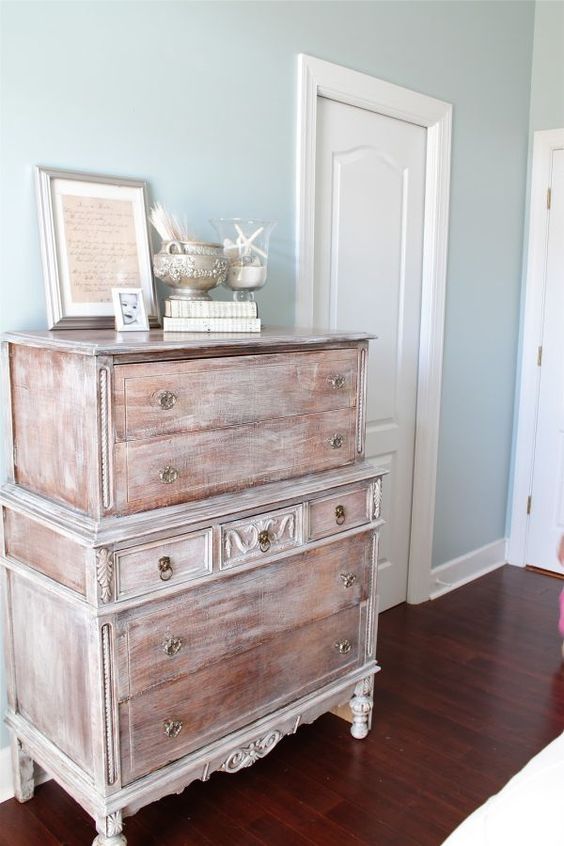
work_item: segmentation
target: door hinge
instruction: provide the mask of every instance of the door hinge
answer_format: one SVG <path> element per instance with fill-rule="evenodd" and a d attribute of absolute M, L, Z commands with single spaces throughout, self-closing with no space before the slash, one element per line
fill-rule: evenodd
<path fill-rule="evenodd" d="M 542 365 L 543 351 L 543 347 L 542 345 L 538 347 L 537 354 L 537 366 L 541 366 Z"/>
<path fill-rule="evenodd" d="M 527 515 L 530 515 L 531 511 L 532 503 L 532 497 L 530 494 L 527 499 L 527 509 L 526 511 Z"/>
<path fill-rule="evenodd" d="M 552 191 L 551 187 L 547 187 L 547 209 L 550 210 L 551 208 L 551 197 Z"/>

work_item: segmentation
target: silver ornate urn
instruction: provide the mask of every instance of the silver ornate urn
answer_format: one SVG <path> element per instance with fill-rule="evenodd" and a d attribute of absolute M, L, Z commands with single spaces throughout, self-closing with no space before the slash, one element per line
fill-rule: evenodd
<path fill-rule="evenodd" d="M 173 290 L 171 299 L 202 300 L 210 300 L 208 291 L 225 282 L 228 274 L 228 259 L 224 256 L 223 247 L 219 244 L 191 241 L 164 241 L 159 252 L 153 256 L 154 274 Z"/>

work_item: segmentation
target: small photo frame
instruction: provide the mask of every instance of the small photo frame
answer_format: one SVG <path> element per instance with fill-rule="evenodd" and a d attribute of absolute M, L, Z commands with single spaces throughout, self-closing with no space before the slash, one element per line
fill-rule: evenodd
<path fill-rule="evenodd" d="M 113 288 L 112 295 L 115 319 L 115 327 L 117 332 L 132 331 L 149 331 L 149 324 L 145 308 L 143 293 L 143 289 L 139 288 Z"/>
<path fill-rule="evenodd" d="M 155 288 L 152 271 L 150 235 L 148 230 L 146 184 L 139 180 L 36 167 L 36 179 L 42 261 L 45 283 L 48 323 L 50 329 L 89 329 L 114 327 L 112 288 L 142 288 L 145 310 L 151 326 L 159 326 Z"/>

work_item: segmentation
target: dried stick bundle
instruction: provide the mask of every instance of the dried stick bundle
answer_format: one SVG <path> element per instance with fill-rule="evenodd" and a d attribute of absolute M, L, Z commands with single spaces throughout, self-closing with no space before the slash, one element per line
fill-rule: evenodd
<path fill-rule="evenodd" d="M 150 211 L 149 220 L 163 241 L 194 241 L 198 240 L 188 227 L 186 220 L 182 223 L 171 213 L 164 208 L 161 203 L 156 202 Z"/>

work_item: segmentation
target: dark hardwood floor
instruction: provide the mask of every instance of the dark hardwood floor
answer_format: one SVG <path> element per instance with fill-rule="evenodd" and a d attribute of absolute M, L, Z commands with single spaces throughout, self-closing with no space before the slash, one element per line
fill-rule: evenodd
<path fill-rule="evenodd" d="M 564 677 L 557 626 L 558 596 L 563 582 L 516 568 L 505 567 L 435 601 L 419 606 L 400 606 L 380 616 L 378 655 L 383 668 L 376 678 L 373 732 L 363 742 L 351 739 L 346 722 L 329 714 L 282 741 L 267 758 L 235 775 L 216 774 L 205 784 L 196 782 L 182 794 L 161 800 L 125 821 L 129 846 L 301 846 L 312 845 L 437 846 L 467 814 L 495 792 L 536 753 L 564 729 Z M 0 806 L 0 846 L 89 846 L 95 833 L 91 819 L 52 782 L 39 787 L 33 800 L 21 806 L 14 799 Z"/>

